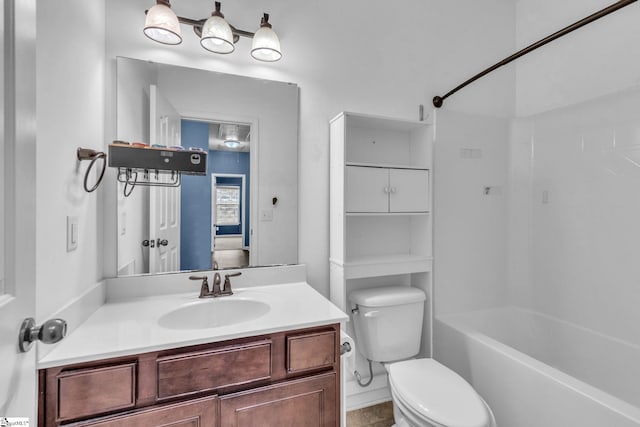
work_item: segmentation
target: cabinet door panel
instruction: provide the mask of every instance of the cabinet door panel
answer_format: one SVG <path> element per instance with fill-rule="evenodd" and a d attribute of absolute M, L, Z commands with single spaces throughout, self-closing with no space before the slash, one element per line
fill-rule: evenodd
<path fill-rule="evenodd" d="M 157 390 L 157 398 L 163 399 L 204 392 L 234 385 L 246 384 L 256 381 L 269 379 L 271 375 L 271 340 L 261 340 L 256 342 L 226 347 L 217 349 L 163 357 L 158 359 L 157 366 L 158 377 Z"/>
<path fill-rule="evenodd" d="M 290 373 L 298 373 L 315 369 L 332 368 L 335 362 L 336 356 L 336 347 L 337 343 L 336 330 L 322 332 L 299 334 L 287 337 L 287 371 Z"/>
<path fill-rule="evenodd" d="M 135 407 L 136 397 L 135 389 L 136 379 L 136 362 L 111 366 L 65 371 L 57 375 L 51 382 L 58 389 L 57 414 L 57 421 L 67 421 L 117 410 L 122 410 Z"/>
<path fill-rule="evenodd" d="M 152 426 L 175 427 L 211 427 L 215 426 L 216 420 L 216 396 L 212 396 L 204 398 L 176 404 L 167 405 L 139 411 L 125 415 L 115 416 L 98 420 L 74 424 L 73 427 L 148 427 Z"/>
<path fill-rule="evenodd" d="M 347 166 L 345 180 L 346 184 L 345 195 L 345 208 L 346 212 L 389 212 L 388 200 L 389 174 L 388 169 L 371 167 Z"/>
<path fill-rule="evenodd" d="M 389 169 L 390 177 L 389 176 L 390 187 L 390 212 L 427 212 L 429 209 L 428 197 L 429 179 L 427 170 L 397 169 Z"/>
<path fill-rule="evenodd" d="M 229 427 L 325 427 L 338 425 L 338 410 L 335 373 L 332 373 L 261 388 L 255 390 L 222 397 L 220 401 L 220 418 L 222 426 Z"/>

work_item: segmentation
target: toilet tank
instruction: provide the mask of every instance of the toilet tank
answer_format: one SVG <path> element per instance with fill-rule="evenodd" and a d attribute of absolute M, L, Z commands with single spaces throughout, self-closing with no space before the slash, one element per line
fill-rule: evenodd
<path fill-rule="evenodd" d="M 391 286 L 386 287 L 363 289 L 354 291 L 348 296 L 352 306 L 357 306 L 357 310 L 352 314 L 356 337 L 356 346 L 367 359 L 378 362 L 388 362 L 410 358 L 418 354 L 420 347 L 423 319 L 425 293 L 420 289 L 404 286 Z"/>

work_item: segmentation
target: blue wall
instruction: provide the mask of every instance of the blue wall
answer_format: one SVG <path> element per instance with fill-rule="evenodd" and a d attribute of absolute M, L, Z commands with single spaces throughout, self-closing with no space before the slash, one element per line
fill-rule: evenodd
<path fill-rule="evenodd" d="M 213 233 L 211 212 L 212 200 L 212 173 L 245 174 L 246 191 L 243 196 L 245 204 L 245 246 L 249 246 L 250 178 L 250 152 L 208 151 L 207 176 L 182 176 L 181 205 L 181 270 L 198 270 L 211 268 L 211 241 Z M 185 148 L 196 147 L 208 150 L 209 130 L 209 124 L 204 122 L 181 120 L 182 144 Z"/>
<path fill-rule="evenodd" d="M 183 175 L 181 188 L 181 245 L 180 250 L 181 270 L 198 270 L 211 268 L 211 205 L 212 201 L 210 168 L 208 164 L 207 176 L 195 176 Z M 209 123 L 181 120 L 181 143 L 185 148 L 196 147 L 208 150 L 209 130 Z"/>

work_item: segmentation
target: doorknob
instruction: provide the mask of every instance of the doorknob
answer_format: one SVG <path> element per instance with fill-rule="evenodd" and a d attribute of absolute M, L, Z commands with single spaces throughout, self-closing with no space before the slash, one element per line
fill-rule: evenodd
<path fill-rule="evenodd" d="M 19 335 L 19 347 L 21 352 L 26 352 L 30 350 L 35 340 L 39 340 L 44 343 L 49 344 L 57 343 L 66 336 L 67 328 L 67 324 L 65 320 L 61 319 L 51 319 L 45 322 L 41 326 L 36 326 L 34 318 L 26 318 L 22 323 Z"/>
<path fill-rule="evenodd" d="M 158 238 L 157 241 L 157 246 L 167 246 L 168 244 L 168 240 L 166 239 L 162 239 L 162 240 Z"/>

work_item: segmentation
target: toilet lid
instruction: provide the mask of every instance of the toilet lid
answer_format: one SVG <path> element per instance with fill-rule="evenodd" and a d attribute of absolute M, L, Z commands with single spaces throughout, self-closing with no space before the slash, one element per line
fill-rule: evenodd
<path fill-rule="evenodd" d="M 437 424 L 449 427 L 486 427 L 489 422 L 488 413 L 484 403 L 471 385 L 456 373 L 432 359 L 423 358 L 393 363 L 389 369 L 389 381 L 392 389 L 398 398 L 417 415 Z"/>

